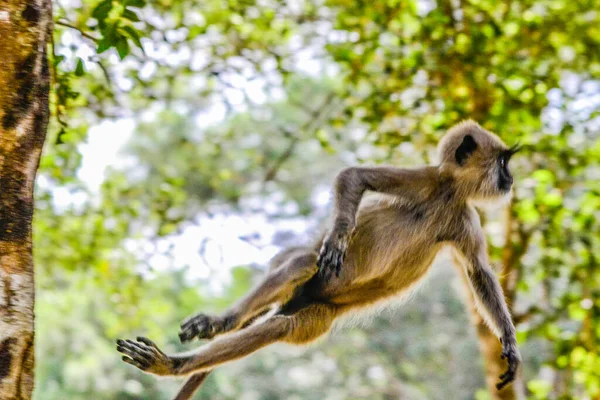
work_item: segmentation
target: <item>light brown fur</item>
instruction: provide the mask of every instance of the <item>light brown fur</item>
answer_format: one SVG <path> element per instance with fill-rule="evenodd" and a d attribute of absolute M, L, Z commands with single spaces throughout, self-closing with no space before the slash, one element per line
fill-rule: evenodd
<path fill-rule="evenodd" d="M 124 354 L 123 360 L 148 372 L 161 375 L 185 375 L 201 372 L 190 379 L 197 380 L 218 365 L 247 355 L 271 343 L 279 341 L 298 344 L 309 342 L 328 332 L 334 320 L 343 315 L 407 292 L 425 275 L 439 250 L 445 246 L 451 246 L 456 257 L 463 265 L 481 309 L 492 329 L 503 342 L 505 355 L 509 362 L 509 369 L 501 378 L 499 389 L 513 380 L 520 358 L 516 344 L 514 327 L 497 280 L 489 267 L 486 251 L 486 243 L 474 202 L 499 199 L 510 193 L 512 178 L 504 166 L 512 154 L 499 138 L 470 120 L 451 128 L 439 144 L 439 165 L 411 169 L 392 167 L 352 167 L 341 172 L 336 179 L 334 220 L 330 231 L 313 246 L 288 249 L 276 256 L 264 281 L 237 305 L 220 317 L 198 314 L 182 324 L 181 340 L 185 342 L 196 337 L 205 338 L 228 332 L 235 332 L 217 339 L 193 352 L 168 356 L 146 339 L 118 341 L 118 350 Z M 280 306 L 277 313 L 258 324 L 251 323 L 274 305 Z M 363 199 L 366 190 L 381 194 Z"/>

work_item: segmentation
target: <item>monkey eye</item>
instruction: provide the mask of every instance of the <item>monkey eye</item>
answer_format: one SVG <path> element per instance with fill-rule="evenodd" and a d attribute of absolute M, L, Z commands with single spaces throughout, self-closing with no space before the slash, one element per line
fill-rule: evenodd
<path fill-rule="evenodd" d="M 505 156 L 501 156 L 500 159 L 500 166 L 503 168 L 507 167 L 506 166 L 506 158 Z"/>

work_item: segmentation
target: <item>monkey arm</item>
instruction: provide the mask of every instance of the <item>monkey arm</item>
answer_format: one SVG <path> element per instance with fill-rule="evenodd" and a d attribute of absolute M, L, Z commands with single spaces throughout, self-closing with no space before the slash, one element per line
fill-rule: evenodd
<path fill-rule="evenodd" d="M 516 331 L 499 282 L 495 274 L 489 266 L 487 255 L 484 248 L 471 257 L 467 253 L 466 261 L 463 265 L 480 312 L 494 333 L 499 337 L 503 347 L 502 358 L 507 360 L 508 364 L 508 368 L 506 372 L 500 376 L 500 381 L 497 385 L 498 391 L 515 379 L 518 367 L 521 361 L 521 357 L 517 346 Z"/>
<path fill-rule="evenodd" d="M 346 168 L 336 176 L 334 193 L 335 199 L 334 220 L 333 225 L 323 243 L 317 265 L 319 266 L 321 274 L 327 279 L 331 277 L 333 271 L 339 276 L 350 237 L 356 225 L 356 217 L 363 194 L 367 190 L 394 195 L 409 201 L 416 201 L 423 200 L 427 197 L 434 182 L 434 169 L 430 167 L 411 169 L 386 166 L 378 167 L 354 167 Z"/>
<path fill-rule="evenodd" d="M 385 166 L 377 167 L 354 167 L 346 168 L 337 175 L 335 182 L 335 222 L 346 223 L 348 228 L 354 227 L 357 212 L 363 194 L 366 190 L 395 195 L 413 201 L 423 199 L 428 191 L 428 182 L 432 176 L 430 168 L 411 169 Z"/>

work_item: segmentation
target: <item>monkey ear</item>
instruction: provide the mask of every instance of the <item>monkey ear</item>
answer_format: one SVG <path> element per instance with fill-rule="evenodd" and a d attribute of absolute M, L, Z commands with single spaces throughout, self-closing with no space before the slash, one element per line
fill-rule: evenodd
<path fill-rule="evenodd" d="M 471 135 L 466 135 L 463 140 L 461 144 L 457 149 L 455 153 L 455 157 L 456 161 L 459 165 L 463 165 L 467 159 L 477 148 L 477 144 Z"/>

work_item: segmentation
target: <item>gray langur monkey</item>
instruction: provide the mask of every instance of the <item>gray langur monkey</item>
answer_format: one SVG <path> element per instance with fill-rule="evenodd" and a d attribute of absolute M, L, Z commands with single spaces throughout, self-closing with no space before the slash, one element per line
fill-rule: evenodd
<path fill-rule="evenodd" d="M 117 350 L 123 354 L 123 361 L 151 374 L 181 376 L 191 375 L 176 398 L 180 400 L 189 399 L 211 370 L 223 363 L 243 357 L 274 342 L 301 344 L 310 342 L 328 332 L 334 319 L 407 292 L 425 275 L 438 252 L 445 247 L 451 247 L 454 259 L 462 265 L 481 313 L 503 345 L 502 358 L 507 360 L 508 367 L 497 385 L 499 391 L 514 380 L 521 360 L 514 326 L 499 281 L 489 265 L 485 235 L 473 204 L 505 199 L 511 194 L 513 179 L 507 164 L 518 147 L 508 148 L 499 138 L 472 121 L 465 121 L 451 128 L 438 144 L 439 164 L 412 169 L 389 166 L 346 168 L 335 179 L 335 207 L 332 227 L 313 246 L 288 248 L 274 257 L 266 278 L 242 300 L 219 317 L 200 313 L 181 324 L 180 340 L 184 342 L 197 338 L 208 339 L 229 332 L 192 352 L 167 355 L 148 339 L 117 340 Z M 253 323 L 274 306 L 278 307 L 275 313 L 259 322 Z M 365 191 L 377 192 L 376 197 L 362 199 Z"/>

